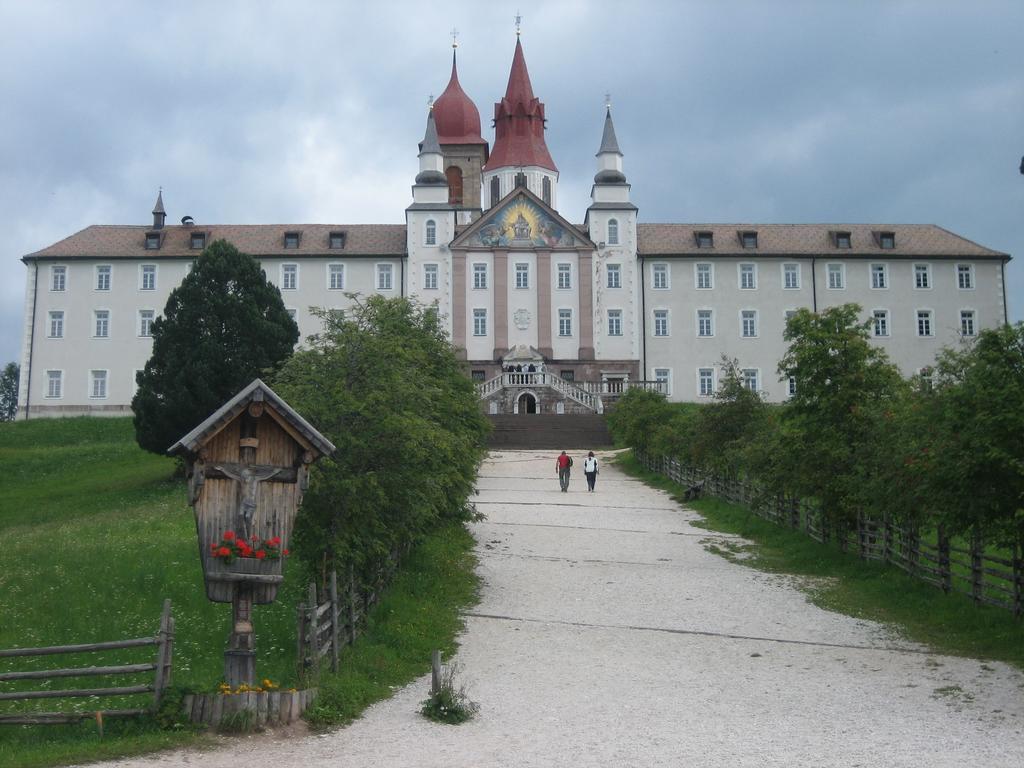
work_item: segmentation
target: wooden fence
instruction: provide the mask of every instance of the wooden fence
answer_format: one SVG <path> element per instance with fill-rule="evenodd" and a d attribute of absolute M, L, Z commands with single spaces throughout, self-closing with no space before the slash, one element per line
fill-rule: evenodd
<path fill-rule="evenodd" d="M 331 671 L 337 671 L 341 643 L 352 645 L 361 632 L 370 609 L 379 602 L 385 588 L 393 579 L 402 558 L 410 549 L 406 547 L 393 551 L 380 565 L 369 585 L 361 586 L 350 565 L 345 581 L 340 590 L 337 571 L 330 572 L 321 602 L 314 582 L 309 584 L 307 601 L 298 606 L 297 633 L 297 656 L 300 672 L 311 671 L 316 674 L 329 655 Z"/>
<path fill-rule="evenodd" d="M 73 723 L 93 717 L 102 728 L 102 718 L 138 715 L 154 712 L 159 707 L 162 694 L 171 681 L 174 629 L 174 620 L 171 614 L 171 601 L 167 599 L 164 604 L 157 636 L 124 640 L 75 645 L 0 650 L 0 658 L 29 657 L 111 651 L 146 646 L 156 646 L 156 656 L 154 662 L 108 666 L 93 666 L 6 672 L 0 673 L 0 683 L 29 680 L 56 681 L 65 678 L 96 677 L 109 677 L 153 673 L 153 682 L 133 685 L 117 685 L 104 687 L 49 690 L 0 691 L 0 701 L 25 701 L 50 698 L 69 699 L 79 697 L 128 696 L 152 692 L 153 700 L 151 706 L 93 711 L 23 712 L 0 714 L 0 724 L 50 724 Z"/>
<path fill-rule="evenodd" d="M 980 530 L 975 528 L 966 542 L 953 542 L 941 526 L 925 535 L 922 529 L 899 525 L 886 516 L 881 520 L 860 514 L 855 524 L 839 528 L 830 525 L 829 516 L 818 506 L 793 497 L 783 496 L 767 497 L 757 484 L 740 478 L 724 478 L 666 457 L 655 458 L 636 452 L 641 464 L 687 488 L 704 481 L 703 492 L 736 503 L 747 505 L 755 515 L 779 525 L 802 531 L 819 543 L 834 542 L 845 551 L 855 552 L 861 559 L 881 561 L 894 566 L 912 576 L 947 592 L 961 592 L 977 603 L 990 605 L 1011 611 L 1018 620 L 1024 613 L 1024 550 L 1019 542 L 1007 556 L 986 553 Z"/>

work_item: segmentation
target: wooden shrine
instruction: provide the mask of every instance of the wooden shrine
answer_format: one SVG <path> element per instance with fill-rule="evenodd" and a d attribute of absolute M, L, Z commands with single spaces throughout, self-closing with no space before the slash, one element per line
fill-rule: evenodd
<path fill-rule="evenodd" d="M 309 468 L 318 458 L 334 453 L 335 447 L 258 378 L 172 446 L 167 453 L 184 457 L 187 464 L 189 500 L 195 515 L 199 548 L 208 600 L 233 603 L 233 629 L 225 656 L 225 679 L 232 687 L 255 682 L 255 649 L 251 606 L 273 602 L 281 584 L 295 517 L 308 481 Z"/>

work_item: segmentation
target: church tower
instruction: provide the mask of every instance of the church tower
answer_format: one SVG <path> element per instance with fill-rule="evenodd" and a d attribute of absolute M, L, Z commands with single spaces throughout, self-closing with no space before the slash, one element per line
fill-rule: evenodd
<path fill-rule="evenodd" d="M 623 171 L 623 155 L 619 147 L 608 103 L 600 146 L 596 154 L 597 168 L 591 195 L 592 201 L 586 212 L 585 223 L 591 240 L 598 244 L 594 278 L 595 294 L 595 327 L 601 329 L 594 339 L 598 358 L 635 359 L 640 358 L 639 339 L 642 326 L 638 304 L 640 289 L 637 261 L 637 208 L 630 200 L 630 186 Z M 622 319 L 619 333 L 612 335 L 608 333 L 609 322 L 605 322 L 610 315 Z"/>
<path fill-rule="evenodd" d="M 468 223 L 481 208 L 481 177 L 483 168 L 488 159 L 488 143 L 482 138 L 480 116 L 474 103 L 462 89 L 458 77 L 456 54 L 457 44 L 453 42 L 452 70 L 450 80 L 445 90 L 432 106 L 439 143 L 444 157 L 443 169 L 449 188 L 449 203 L 459 209 L 457 214 L 459 223 Z"/>
<path fill-rule="evenodd" d="M 557 207 L 557 189 L 558 171 L 546 146 L 544 135 L 546 121 L 544 104 L 534 96 L 518 31 L 516 45 L 505 97 L 494 107 L 495 139 L 489 159 L 483 169 L 483 195 L 485 208 L 490 208 L 517 186 L 524 186 L 553 208 Z"/>

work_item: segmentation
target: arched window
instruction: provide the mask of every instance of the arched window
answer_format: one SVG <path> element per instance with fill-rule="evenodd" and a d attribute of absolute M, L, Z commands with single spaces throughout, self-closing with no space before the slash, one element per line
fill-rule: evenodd
<path fill-rule="evenodd" d="M 546 204 L 551 205 L 551 182 L 550 177 L 544 176 L 542 182 L 542 199 Z"/>
<path fill-rule="evenodd" d="M 608 226 L 607 241 L 609 245 L 615 245 L 619 244 L 619 227 L 617 219 L 610 219 L 608 222 Z"/>
<path fill-rule="evenodd" d="M 426 221 L 425 226 L 425 245 L 436 245 L 436 222 L 431 219 Z"/>
<path fill-rule="evenodd" d="M 463 202 L 463 177 L 462 170 L 456 166 L 451 166 L 446 171 L 446 176 L 449 189 L 449 204 L 461 205 Z"/>
<path fill-rule="evenodd" d="M 500 199 L 500 181 L 498 175 L 491 178 L 490 187 L 490 206 L 494 206 Z"/>

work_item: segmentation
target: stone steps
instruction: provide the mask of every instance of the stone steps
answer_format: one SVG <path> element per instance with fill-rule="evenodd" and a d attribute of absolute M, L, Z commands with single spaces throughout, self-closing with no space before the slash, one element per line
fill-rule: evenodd
<path fill-rule="evenodd" d="M 581 449 L 586 450 L 613 447 L 603 416 L 594 414 L 520 414 L 516 415 L 489 415 L 493 430 L 488 443 L 491 448 L 522 449 Z"/>

